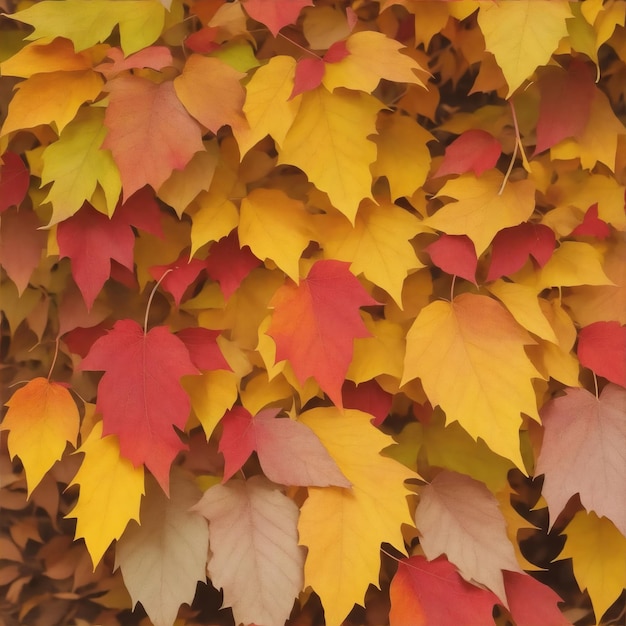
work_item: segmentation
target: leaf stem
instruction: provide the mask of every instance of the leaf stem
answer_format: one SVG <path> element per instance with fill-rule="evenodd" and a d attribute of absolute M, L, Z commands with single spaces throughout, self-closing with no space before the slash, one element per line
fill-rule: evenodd
<path fill-rule="evenodd" d="M 159 279 L 153 288 L 149 297 L 146 309 L 144 321 L 144 335 L 146 335 L 148 331 L 148 322 L 149 312 L 151 305 L 153 299 L 157 289 L 160 284 L 167 275 L 168 274 L 173 271 L 171 267 L 170 269 L 167 269 Z"/>
<path fill-rule="evenodd" d="M 512 100 L 508 101 L 510 107 L 515 131 L 515 136 L 516 138 L 514 146 L 514 150 L 506 173 L 504 179 L 498 192 L 498 195 L 502 195 L 503 191 L 512 171 L 517 155 L 518 147 L 521 147 L 521 140 L 518 123 L 514 106 Z"/>
<path fill-rule="evenodd" d="M 60 343 L 60 337 L 57 337 L 55 343 L 55 350 L 51 366 L 50 367 L 47 379 L 49 382 L 56 363 L 59 351 Z"/>
<path fill-rule="evenodd" d="M 454 298 L 454 291 L 456 279 L 457 277 L 455 273 L 452 278 L 452 280 L 450 290 L 450 302 L 452 302 Z"/>
<path fill-rule="evenodd" d="M 310 55 L 322 61 L 322 57 L 310 50 L 299 44 L 285 35 L 280 31 L 277 36 L 281 37 L 293 45 L 300 49 L 306 54 Z"/>
<path fill-rule="evenodd" d="M 596 399 L 599 399 L 599 391 L 597 377 L 595 373 L 596 372 L 592 372 L 593 376 L 595 389 L 595 393 Z"/>

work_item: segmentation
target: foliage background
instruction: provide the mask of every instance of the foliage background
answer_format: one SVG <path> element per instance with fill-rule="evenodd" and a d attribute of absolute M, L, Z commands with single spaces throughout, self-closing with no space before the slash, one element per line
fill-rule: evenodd
<path fill-rule="evenodd" d="M 625 3 L 619 0 L 490 2 L 249 0 L 225 3 L 221 0 L 70 0 L 14 3 L 0 0 L 0 153 L 2 384 L 6 392 L 0 455 L 0 620 L 5 624 L 173 624 L 245 624 L 341 624 L 489 623 L 545 626 L 624 623 L 626 575 L 626 326 Z"/>

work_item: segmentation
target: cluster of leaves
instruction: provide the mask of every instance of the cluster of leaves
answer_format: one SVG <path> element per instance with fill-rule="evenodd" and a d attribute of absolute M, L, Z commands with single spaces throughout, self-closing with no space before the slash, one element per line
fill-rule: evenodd
<path fill-rule="evenodd" d="M 313 624 L 480 625 L 559 626 L 623 621 L 626 580 L 626 257 L 625 2 L 520 0 L 514 2 L 391 0 L 62 0 L 10 5 L 0 0 L 0 73 L 2 381 L 11 391 L 2 425 L 0 578 L 8 624 L 130 624 L 132 605 L 140 603 L 154 626 L 210 623 Z"/>

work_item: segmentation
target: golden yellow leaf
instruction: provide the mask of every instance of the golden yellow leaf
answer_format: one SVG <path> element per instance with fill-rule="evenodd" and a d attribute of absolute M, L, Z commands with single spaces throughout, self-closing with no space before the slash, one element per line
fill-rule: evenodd
<path fill-rule="evenodd" d="M 505 77 L 509 87 L 507 98 L 530 76 L 538 66 L 547 64 L 560 40 L 567 35 L 566 20 L 572 16 L 568 2 L 559 0 L 516 0 L 515 2 L 491 3 L 481 3 L 478 15 L 478 23 L 485 39 L 485 48 L 493 54 Z"/>
<path fill-rule="evenodd" d="M 75 402 L 66 387 L 39 376 L 17 390 L 6 403 L 9 408 L 1 425 L 0 430 L 8 430 L 8 447 L 11 458 L 18 456 L 24 467 L 29 497 L 47 472 L 63 454 L 67 442 L 76 445 L 79 428 L 79 413 Z"/>
<path fill-rule="evenodd" d="M 387 542 L 399 548 L 403 546 L 401 523 L 411 524 L 403 481 L 418 476 L 393 459 L 381 456 L 379 451 L 393 441 L 370 424 L 371 416 L 360 411 L 347 409 L 342 412 L 334 407 L 313 409 L 300 415 L 300 421 L 313 430 L 352 485 L 352 489 L 331 488 L 310 488 L 308 497 L 301 510 L 299 524 L 300 542 L 309 548 L 305 564 L 305 585 L 312 587 L 321 598 L 327 624 L 340 624 L 355 603 L 362 603 L 368 584 L 378 584 L 381 542 Z"/>
<path fill-rule="evenodd" d="M 296 61 L 290 56 L 280 55 L 271 58 L 267 64 L 257 69 L 245 87 L 246 95 L 243 111 L 248 122 L 248 127 L 241 125 L 233 129 L 234 134 L 242 155 L 269 134 L 279 146 L 283 143 L 288 130 L 293 122 L 300 106 L 300 98 L 289 99 L 293 86 Z"/>
<path fill-rule="evenodd" d="M 294 282 L 298 283 L 300 278 L 299 265 L 300 256 L 313 238 L 311 216 L 306 212 L 303 202 L 288 197 L 283 191 L 276 189 L 254 189 L 241 201 L 240 214 L 240 221 L 238 230 L 240 245 L 248 245 L 255 256 L 263 260 L 270 257 Z"/>
<path fill-rule="evenodd" d="M 503 181 L 503 175 L 496 170 L 488 170 L 479 178 L 471 174 L 465 174 L 449 181 L 438 192 L 437 197 L 451 197 L 457 200 L 443 206 L 432 216 L 424 220 L 425 225 L 452 235 L 466 235 L 473 241 L 478 257 L 484 252 L 497 232 L 505 228 L 517 225 L 527 220 L 533 213 L 535 206 L 535 189 L 533 183 L 528 179 L 515 182 L 507 182 L 502 193 L 498 194 Z"/>
<path fill-rule="evenodd" d="M 524 352 L 524 346 L 534 342 L 503 307 L 491 298 L 472 294 L 462 294 L 452 302 L 436 301 L 424 308 L 417 317 L 407 335 L 407 347 L 402 384 L 419 377 L 432 406 L 438 405 L 446 412 L 447 421 L 458 421 L 473 438 L 481 437 L 494 452 L 511 460 L 520 468 L 524 468 L 520 450 L 519 430 L 522 413 L 539 420 L 534 389 L 530 379 L 540 376 Z"/>
<path fill-rule="evenodd" d="M 182 383 L 190 398 L 192 407 L 208 439 L 219 421 L 224 415 L 226 411 L 232 407 L 236 400 L 238 392 L 236 375 L 232 372 L 225 370 L 204 371 L 200 376 L 190 376 L 182 378 Z"/>
<path fill-rule="evenodd" d="M 369 169 L 376 157 L 376 145 L 367 137 L 376 132 L 376 114 L 383 104 L 368 94 L 339 90 L 331 94 L 328 90 L 322 86 L 303 94 L 299 112 L 286 136 L 278 158 L 278 163 L 294 165 L 302 170 L 313 184 L 327 193 L 332 204 L 353 222 L 362 199 L 371 197 L 372 176 Z"/>
<path fill-rule="evenodd" d="M 381 33 L 373 31 L 362 31 L 351 34 L 346 41 L 347 55 L 338 62 L 326 64 L 322 82 L 327 89 L 332 92 L 339 87 L 343 87 L 368 93 L 373 92 L 381 79 L 404 83 L 411 83 L 424 86 L 422 82 L 414 72 L 414 70 L 426 71 L 409 56 L 401 53 L 402 44 Z"/>
<path fill-rule="evenodd" d="M 99 185 L 103 189 L 108 214 L 112 215 L 119 199 L 122 185 L 119 171 L 109 150 L 101 149 L 101 145 L 106 135 L 103 109 L 95 108 L 85 108 L 79 112 L 75 119 L 68 124 L 57 141 L 49 145 L 43 153 L 42 185 L 53 183 L 44 201 L 52 204 L 51 225 L 69 218 L 80 209 L 84 202 L 90 200 Z"/>
<path fill-rule="evenodd" d="M 351 262 L 351 271 L 356 275 L 363 274 L 370 280 L 387 291 L 400 306 L 403 282 L 410 270 L 424 267 L 417 257 L 413 248 L 409 241 L 417 234 L 424 231 L 420 222 L 414 215 L 394 204 L 386 202 L 376 203 L 368 201 L 363 203 L 355 219 L 354 226 L 342 215 L 327 214 L 318 218 L 319 240 L 324 249 L 324 254 L 326 258 Z"/>
<path fill-rule="evenodd" d="M 121 536 L 129 521 L 133 519 L 139 521 L 141 497 L 144 493 L 144 472 L 143 465 L 135 468 L 130 461 L 120 456 L 119 446 L 117 436 L 111 435 L 102 438 L 102 422 L 98 422 L 91 431 L 88 437 L 77 451 L 85 454 L 80 468 L 71 483 L 80 485 L 80 491 L 77 503 L 67 517 L 76 518 L 76 538 L 83 537 L 95 569 L 111 542 Z"/>
<path fill-rule="evenodd" d="M 17 85 L 17 90 L 9 105 L 8 113 L 0 131 L 1 136 L 15 131 L 32 128 L 41 125 L 54 123 L 59 134 L 73 120 L 80 106 L 87 101 L 93 101 L 100 93 L 104 83 L 100 75 L 90 69 L 67 72 L 62 71 L 36 74 Z"/>
<path fill-rule="evenodd" d="M 246 383 L 245 389 L 241 390 L 240 395 L 242 404 L 253 416 L 261 410 L 271 404 L 275 404 L 291 398 L 294 391 L 283 375 L 279 375 L 269 380 L 266 372 L 261 372 Z"/>
<path fill-rule="evenodd" d="M 381 116 L 379 123 L 379 133 L 375 140 L 378 149 L 377 158 L 372 167 L 373 176 L 385 176 L 388 181 L 392 199 L 412 195 L 425 181 L 430 168 L 431 156 L 426 144 L 436 139 L 412 118 L 398 114 Z"/>
<path fill-rule="evenodd" d="M 119 24 L 121 46 L 126 56 L 150 45 L 160 36 L 164 24 L 165 10 L 161 3 L 150 0 L 117 0 L 114 5 L 108 0 L 91 0 L 87 2 L 80 0 L 64 0 L 63 4 L 52 1 L 45 0 L 6 17 L 32 25 L 36 30 L 25 38 L 33 41 L 42 38 L 64 37 L 72 41 L 76 51 L 81 51 L 107 39 L 114 27 Z"/>
<path fill-rule="evenodd" d="M 604 517 L 599 518 L 594 512 L 579 511 L 565 529 L 567 540 L 559 558 L 572 558 L 574 574 L 581 590 L 587 589 L 590 597 L 596 618 L 596 623 L 600 623 L 602 617 L 607 610 L 618 598 L 626 585 L 626 538 L 619 532 L 611 521 Z"/>

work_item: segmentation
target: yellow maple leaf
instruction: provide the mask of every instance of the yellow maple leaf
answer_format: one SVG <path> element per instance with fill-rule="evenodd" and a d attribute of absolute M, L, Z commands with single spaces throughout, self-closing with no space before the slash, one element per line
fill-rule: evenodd
<path fill-rule="evenodd" d="M 121 536 L 129 521 L 133 519 L 139 521 L 140 503 L 144 490 L 144 471 L 143 466 L 135 468 L 130 461 L 120 456 L 119 446 L 117 436 L 111 435 L 102 438 L 102 422 L 97 422 L 86 439 L 77 451 L 84 453 L 83 461 L 71 485 L 80 484 L 80 492 L 76 505 L 67 516 L 76 518 L 76 538 L 83 537 L 95 569 L 111 542 Z"/>
<path fill-rule="evenodd" d="M 326 64 L 322 82 L 325 86 L 331 92 L 340 87 L 372 93 L 382 78 L 401 83 L 410 83 L 425 86 L 413 70 L 424 71 L 418 63 L 409 56 L 401 53 L 402 44 L 380 32 L 370 31 L 360 31 L 349 36 L 345 44 L 348 54 L 338 62 Z"/>
<path fill-rule="evenodd" d="M 376 145 L 367 137 L 376 132 L 376 114 L 383 104 L 368 94 L 338 90 L 332 94 L 321 85 L 316 89 L 303 94 L 299 112 L 286 136 L 278 157 L 278 163 L 294 165 L 302 170 L 313 184 L 327 193 L 332 204 L 353 222 L 362 199 L 371 197 L 372 176 L 369 169 L 376 157 Z"/>
<path fill-rule="evenodd" d="M 306 212 L 303 202 L 288 197 L 283 191 L 276 189 L 254 189 L 241 201 L 240 220 L 238 230 L 240 245 L 248 245 L 253 253 L 260 259 L 271 258 L 294 282 L 299 283 L 299 258 L 313 237 L 311 216 Z"/>
<path fill-rule="evenodd" d="M 415 473 L 392 459 L 380 455 L 379 451 L 393 442 L 370 423 L 371 416 L 360 411 L 347 409 L 342 412 L 335 407 L 313 409 L 300 415 L 299 420 L 313 430 L 352 485 L 351 489 L 331 488 L 310 488 L 308 498 L 302 507 L 298 526 L 301 543 L 309 547 L 305 565 L 305 585 L 313 588 L 320 597 L 324 608 L 326 624 L 340 624 L 355 603 L 362 603 L 368 584 L 378 584 L 381 542 L 388 542 L 398 547 L 403 546 L 401 523 L 412 524 L 406 499 L 408 492 L 403 485 L 404 480 L 418 477 Z"/>
<path fill-rule="evenodd" d="M 389 202 L 376 203 L 367 201 L 362 204 L 356 217 L 353 227 L 344 216 L 328 214 L 318 218 L 319 240 L 324 249 L 325 257 L 351 262 L 351 271 L 357 275 L 362 273 L 370 280 L 387 291 L 401 307 L 402 301 L 402 285 L 409 271 L 424 267 L 417 257 L 409 240 L 425 229 L 414 215 L 396 205 Z"/>
<path fill-rule="evenodd" d="M 77 407 L 67 387 L 40 377 L 28 382 L 25 386 L 18 389 L 6 403 L 9 409 L 0 427 L 0 430 L 8 430 L 8 447 L 11 458 L 18 456 L 22 462 L 26 475 L 27 488 L 29 497 L 47 472 L 62 455 L 68 442 L 75 446 L 78 434 L 80 418 Z"/>
<path fill-rule="evenodd" d="M 99 183 L 104 192 L 108 214 L 112 215 L 118 201 L 121 190 L 121 180 L 119 171 L 109 150 L 100 149 L 106 134 L 103 109 L 95 108 L 84 108 L 61 134 L 59 140 L 49 145 L 43 153 L 42 185 L 53 183 L 44 202 L 52 203 L 51 225 L 69 218 L 80 209 L 84 202 L 90 200 Z"/>
<path fill-rule="evenodd" d="M 594 512 L 579 511 L 565 529 L 567 539 L 559 558 L 572 558 L 574 575 L 581 589 L 587 589 L 590 597 L 596 618 L 596 623 L 600 623 L 602 616 L 617 599 L 626 585 L 626 539 L 606 517 L 599 518 Z"/>
<path fill-rule="evenodd" d="M 522 412 L 538 420 L 535 393 L 530 379 L 540 376 L 524 352 L 524 346 L 535 343 L 503 307 L 490 297 L 463 293 L 452 302 L 436 301 L 424 308 L 417 317 L 407 335 L 407 347 L 402 385 L 419 376 L 432 406 L 439 405 L 446 414 L 447 421 L 458 421 L 474 439 L 481 437 L 494 452 L 511 460 L 520 468 L 524 468 L 520 450 L 519 430 Z"/>
<path fill-rule="evenodd" d="M 565 1 L 539 0 L 516 0 L 515 2 L 491 3 L 481 3 L 478 15 L 478 23 L 485 39 L 485 48 L 493 54 L 505 77 L 509 87 L 507 98 L 530 76 L 538 66 L 547 64 L 552 54 L 558 46 L 560 40 L 567 35 L 567 19 L 571 17 L 569 3 Z"/>
<path fill-rule="evenodd" d="M 375 140 L 378 148 L 377 159 L 372 168 L 373 176 L 385 176 L 388 181 L 392 199 L 412 195 L 425 181 L 430 168 L 431 158 L 426 143 L 436 139 L 413 119 L 403 115 L 395 114 L 381 116 L 379 122 L 379 133 Z"/>
<path fill-rule="evenodd" d="M 238 144 L 242 155 L 267 135 L 271 136 L 278 145 L 282 145 L 287 132 L 294 120 L 300 105 L 300 98 L 289 99 L 293 88 L 296 62 L 291 56 L 279 55 L 270 59 L 267 64 L 257 69 L 245 87 L 246 95 L 243 111 L 248 122 L 249 127 L 239 126 L 233 129 Z"/>
<path fill-rule="evenodd" d="M 452 235 L 466 235 L 473 241 L 478 257 L 484 252 L 497 232 L 505 228 L 517 225 L 527 220 L 533 213 L 535 206 L 535 185 L 528 179 L 515 182 L 507 182 L 502 193 L 498 193 L 503 181 L 503 175 L 496 170 L 488 170 L 479 178 L 469 173 L 448 181 L 438 192 L 437 197 L 450 197 L 458 200 L 442 207 L 432 216 L 424 220 L 425 225 Z"/>
<path fill-rule="evenodd" d="M 152 44 L 160 35 L 164 25 L 165 9 L 161 3 L 148 0 L 117 0 L 114 4 L 108 0 L 91 0 L 87 2 L 80 0 L 64 0 L 63 5 L 54 1 L 45 0 L 6 17 L 31 25 L 35 28 L 34 32 L 27 36 L 26 40 L 36 40 L 42 38 L 63 37 L 72 41 L 76 51 L 81 51 L 103 41 L 108 37 L 115 26 L 119 24 L 121 46 L 126 56 Z"/>
<path fill-rule="evenodd" d="M 90 69 L 67 72 L 63 71 L 36 74 L 17 85 L 17 91 L 10 102 L 7 116 L 0 131 L 0 135 L 6 135 L 17 130 L 28 129 L 41 125 L 54 123 L 59 133 L 73 120 L 80 106 L 85 102 L 94 100 L 100 93 L 104 82 L 99 74 Z"/>

